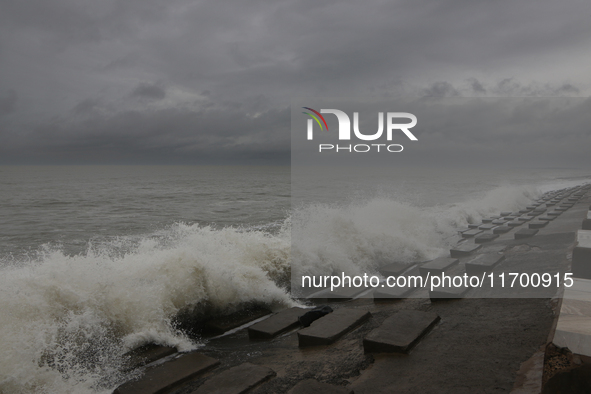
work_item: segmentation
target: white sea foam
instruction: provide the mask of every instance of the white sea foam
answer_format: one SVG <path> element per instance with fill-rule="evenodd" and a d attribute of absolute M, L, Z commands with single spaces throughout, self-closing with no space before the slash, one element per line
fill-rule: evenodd
<path fill-rule="evenodd" d="M 517 210 L 541 195 L 536 189 L 525 187 L 501 187 L 461 204 L 421 207 L 382 196 L 340 205 L 310 205 L 294 211 L 281 230 L 272 234 L 256 229 L 214 228 L 179 224 L 145 237 L 130 247 L 124 237 L 88 249 L 86 253 L 69 257 L 58 249 L 46 248 L 30 261 L 3 268 L 0 277 L 0 393 L 81 393 L 110 392 L 117 383 L 132 375 L 121 373 L 125 352 L 142 344 L 152 342 L 174 346 L 182 350 L 194 349 L 200 345 L 176 330 L 172 322 L 179 312 L 188 308 L 205 308 L 214 312 L 227 312 L 254 301 L 278 308 L 295 305 L 283 285 L 288 284 L 292 258 L 299 272 L 318 274 L 339 271 L 358 273 L 371 271 L 384 261 L 413 261 L 430 259 L 445 254 L 454 229 L 504 210 Z M 292 232 L 295 243 L 291 251 Z"/>
<path fill-rule="evenodd" d="M 338 206 L 322 205 L 310 205 L 297 210 L 293 213 L 292 234 L 293 238 L 292 249 L 295 277 L 302 275 L 329 275 L 335 272 L 343 272 L 353 275 L 376 271 L 380 264 L 387 262 L 413 262 L 429 260 L 448 253 L 451 237 L 456 233 L 455 228 L 478 222 L 483 218 L 504 211 L 512 211 L 522 208 L 540 195 L 534 187 L 526 187 L 507 186 L 494 189 L 477 198 L 458 204 L 430 207 L 418 207 L 385 197 L 374 198 L 366 201 L 356 202 Z"/>
<path fill-rule="evenodd" d="M 0 279 L 0 348 L 0 393 L 84 393 L 112 389 L 113 384 L 124 377 L 120 372 L 124 351 L 144 343 L 153 342 L 174 346 L 184 351 L 198 346 L 173 328 L 171 321 L 180 310 L 205 305 L 212 310 L 228 311 L 246 301 L 255 301 L 278 307 L 285 307 L 293 304 L 285 290 L 277 285 L 288 273 L 289 236 L 284 233 L 273 236 L 254 231 L 241 231 L 231 228 L 216 230 L 206 227 L 179 225 L 171 228 L 165 241 L 148 237 L 138 246 L 120 256 L 109 248 L 91 249 L 83 255 L 69 257 L 58 250 L 44 252 L 35 260 L 24 266 L 3 269 Z"/>

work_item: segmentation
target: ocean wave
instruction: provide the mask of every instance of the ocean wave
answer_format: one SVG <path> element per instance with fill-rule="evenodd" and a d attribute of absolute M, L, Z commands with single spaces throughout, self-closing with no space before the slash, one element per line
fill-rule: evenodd
<path fill-rule="evenodd" d="M 339 205 L 314 204 L 295 209 L 283 224 L 249 229 L 229 227 L 220 229 L 180 223 L 133 241 L 122 237 L 95 245 L 90 244 L 86 252 L 72 256 L 55 247 L 46 246 L 30 259 L 3 268 L 0 277 L 0 347 L 0 393 L 105 393 L 137 372 L 124 372 L 125 352 L 147 343 L 175 346 L 182 352 L 200 347 L 200 338 L 191 338 L 177 328 L 174 320 L 184 311 L 213 315 L 230 313 L 249 303 L 260 303 L 277 310 L 296 304 L 289 292 L 291 268 L 300 274 L 321 274 L 342 271 L 352 274 L 375 271 L 382 263 L 391 261 L 408 262 L 427 260 L 446 254 L 456 228 L 472 223 L 503 210 L 517 210 L 540 196 L 541 191 L 528 187 L 501 187 L 462 203 L 421 208 L 385 195 Z"/>

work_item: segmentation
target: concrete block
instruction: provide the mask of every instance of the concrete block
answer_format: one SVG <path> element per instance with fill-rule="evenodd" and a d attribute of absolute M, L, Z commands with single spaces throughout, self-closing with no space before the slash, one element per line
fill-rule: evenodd
<path fill-rule="evenodd" d="M 426 263 L 419 267 L 420 274 L 425 277 L 429 273 L 432 275 L 436 275 L 440 274 L 460 261 L 456 258 L 451 258 L 441 257 Z"/>
<path fill-rule="evenodd" d="M 519 226 L 523 224 L 523 222 L 518 220 L 514 220 L 507 223 L 505 224 L 510 227 L 515 227 Z"/>
<path fill-rule="evenodd" d="M 591 219 L 584 219 L 582 223 L 582 229 L 587 230 L 591 230 Z"/>
<path fill-rule="evenodd" d="M 501 234 L 509 232 L 512 228 L 513 227 L 507 226 L 500 226 L 493 229 L 493 233 L 496 234 Z"/>
<path fill-rule="evenodd" d="M 538 233 L 539 230 L 537 229 L 528 229 L 522 228 L 524 229 L 521 229 L 514 234 L 514 238 L 517 239 L 519 239 L 531 237 Z"/>
<path fill-rule="evenodd" d="M 479 234 L 482 233 L 482 230 L 474 229 L 472 229 L 468 231 L 462 233 L 462 237 L 465 238 L 469 238 L 474 237 L 474 236 Z"/>
<path fill-rule="evenodd" d="M 548 216 L 556 217 L 560 215 L 563 212 L 559 211 L 553 210 L 555 211 L 551 211 L 546 214 Z"/>
<path fill-rule="evenodd" d="M 379 268 L 379 272 L 384 276 L 397 276 L 404 272 L 406 270 L 410 268 L 411 266 L 410 264 L 400 263 L 393 263 L 386 265 Z"/>
<path fill-rule="evenodd" d="M 488 233 L 486 234 L 482 234 L 475 237 L 475 243 L 480 244 L 492 241 L 500 236 L 498 235 L 500 234 Z"/>
<path fill-rule="evenodd" d="M 537 229 L 545 227 L 549 222 L 547 221 L 542 220 L 539 220 L 529 223 L 529 229 Z"/>
<path fill-rule="evenodd" d="M 555 217 L 557 216 L 552 216 L 544 215 L 546 216 L 542 216 L 538 217 L 538 220 L 543 221 L 552 221 L 557 218 Z"/>
<path fill-rule="evenodd" d="M 485 254 L 481 254 L 472 260 L 466 263 L 465 266 L 466 273 L 470 275 L 479 275 L 485 272 L 491 272 L 495 266 L 501 262 L 505 259 L 505 255 L 500 255 L 496 253 L 489 253 Z"/>
<path fill-rule="evenodd" d="M 413 310 L 401 310 L 388 318 L 383 322 L 381 326 L 373 330 L 364 338 L 363 343 L 365 352 L 379 353 L 383 352 L 394 353 L 407 353 L 436 325 L 440 318 L 436 313 Z"/>
<path fill-rule="evenodd" d="M 338 339 L 361 324 L 368 320 L 371 316 L 370 312 L 362 309 L 351 309 L 341 308 L 315 321 L 308 327 L 303 329 L 298 332 L 299 347 L 322 345 L 328 345 L 333 343 Z"/>
<path fill-rule="evenodd" d="M 267 367 L 256 365 L 249 363 L 245 363 L 224 371 L 214 376 L 208 380 L 196 390 L 190 394 L 243 394 L 264 382 L 270 379 L 276 375 L 274 371 Z"/>
<path fill-rule="evenodd" d="M 496 219 L 492 221 L 492 224 L 495 225 L 502 225 L 506 223 L 508 221 L 501 219 Z"/>
<path fill-rule="evenodd" d="M 287 394 L 354 394 L 353 390 L 342 386 L 337 386 L 317 381 L 312 379 L 308 379 L 300 382 L 290 390 Z"/>
<path fill-rule="evenodd" d="M 521 216 L 516 219 L 517 220 L 524 222 L 527 221 L 532 220 L 533 217 L 525 215 L 523 216 Z"/>
<path fill-rule="evenodd" d="M 572 260 L 572 272 L 574 277 L 586 279 L 591 279 L 591 248 L 577 246 L 573 249 Z"/>
<path fill-rule="evenodd" d="M 453 287 L 440 287 L 433 290 L 429 290 L 429 297 L 432 302 L 443 300 L 455 299 L 459 299 L 463 298 L 466 293 L 472 288 L 468 287 L 457 287 L 451 286 Z"/>
<path fill-rule="evenodd" d="M 566 207 L 558 206 L 560 207 L 555 207 L 554 210 L 559 212 L 563 212 L 568 210 L 568 208 Z"/>
<path fill-rule="evenodd" d="M 172 347 L 164 346 L 153 344 L 148 344 L 126 353 L 128 360 L 124 369 L 129 370 L 146 365 L 160 359 L 173 354 L 177 352 L 176 348 Z"/>
<path fill-rule="evenodd" d="M 484 231 L 493 229 L 493 228 L 497 226 L 490 224 L 484 224 L 477 227 L 481 230 L 485 230 Z"/>
<path fill-rule="evenodd" d="M 294 328 L 299 327 L 298 317 L 302 315 L 306 312 L 306 309 L 297 307 L 293 307 L 279 312 L 264 320 L 253 325 L 248 328 L 249 339 L 270 339 L 282 333 Z"/>
<path fill-rule="evenodd" d="M 504 211 L 500 213 L 501 218 L 502 217 L 505 216 L 508 216 L 512 214 L 513 213 L 508 211 Z"/>
<path fill-rule="evenodd" d="M 452 258 L 456 258 L 466 256 L 477 250 L 481 247 L 481 245 L 474 243 L 466 243 L 466 242 L 459 245 L 454 246 L 450 251 L 450 255 Z"/>
<path fill-rule="evenodd" d="M 165 392 L 217 366 L 220 361 L 196 352 L 182 355 L 175 359 L 148 369 L 138 380 L 130 381 L 123 384 L 114 390 L 113 394 L 153 394 Z"/>
<path fill-rule="evenodd" d="M 348 301 L 358 296 L 369 289 L 369 288 L 363 286 L 359 287 L 352 286 L 348 287 L 348 281 L 345 286 L 336 288 L 332 291 L 329 289 L 323 291 L 317 294 L 312 298 L 324 300 L 324 302 L 339 302 Z"/>
<path fill-rule="evenodd" d="M 406 297 L 412 293 L 417 288 L 408 286 L 404 287 L 389 287 L 388 286 L 381 288 L 376 288 L 373 293 L 374 302 L 389 301 L 401 299 Z"/>
<path fill-rule="evenodd" d="M 484 218 L 483 220 L 482 218 L 482 223 L 490 223 L 495 219 L 491 218 Z"/>
<path fill-rule="evenodd" d="M 222 316 L 206 322 L 205 324 L 206 330 L 210 333 L 219 335 L 252 321 L 271 314 L 272 311 L 264 307 L 258 306 L 243 310 L 239 311 L 226 316 Z"/>
<path fill-rule="evenodd" d="M 468 224 L 468 228 L 471 229 L 476 229 L 480 226 L 477 224 Z"/>

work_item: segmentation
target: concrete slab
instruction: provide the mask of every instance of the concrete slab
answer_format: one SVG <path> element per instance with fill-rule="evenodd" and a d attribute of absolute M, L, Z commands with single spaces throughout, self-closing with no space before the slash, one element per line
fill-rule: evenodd
<path fill-rule="evenodd" d="M 173 354 L 177 352 L 176 348 L 172 347 L 164 346 L 153 344 L 147 344 L 124 354 L 128 360 L 123 370 L 129 370 L 143 366 L 165 357 Z"/>
<path fill-rule="evenodd" d="M 538 220 L 545 221 L 551 221 L 557 218 L 555 217 L 557 216 L 542 216 L 538 217 Z"/>
<path fill-rule="evenodd" d="M 472 260 L 466 263 L 465 266 L 466 273 L 470 275 L 479 275 L 485 272 L 491 272 L 493 268 L 505 259 L 505 256 L 497 253 L 489 253 L 485 254 L 481 254 Z"/>
<path fill-rule="evenodd" d="M 399 275 L 412 266 L 412 264 L 398 263 L 393 263 L 383 266 L 378 269 L 380 273 L 384 276 L 397 276 Z"/>
<path fill-rule="evenodd" d="M 508 211 L 504 211 L 500 213 L 500 215 L 501 217 L 506 216 L 508 216 L 512 214 L 512 212 Z"/>
<path fill-rule="evenodd" d="M 563 212 L 568 210 L 568 207 L 564 207 L 560 206 L 559 207 L 555 207 L 554 210 L 559 212 Z"/>
<path fill-rule="evenodd" d="M 361 309 L 351 309 L 341 308 L 315 321 L 308 327 L 303 329 L 298 332 L 299 347 L 322 345 L 328 345 L 333 343 L 348 332 L 352 330 L 369 319 L 371 315 L 369 311 Z"/>
<path fill-rule="evenodd" d="M 532 220 L 532 217 L 530 216 L 521 216 L 516 219 L 517 220 L 521 221 L 523 222 Z"/>
<path fill-rule="evenodd" d="M 354 394 L 353 390 L 342 386 L 337 386 L 317 381 L 312 379 L 308 379 L 300 382 L 290 390 L 287 394 Z"/>
<path fill-rule="evenodd" d="M 559 211 L 553 210 L 555 211 L 551 211 L 547 213 L 547 216 L 551 216 L 555 217 L 560 216 L 562 212 L 560 211 Z"/>
<path fill-rule="evenodd" d="M 293 307 L 277 313 L 268 318 L 249 327 L 248 332 L 250 339 L 270 339 L 284 332 L 294 328 L 299 327 L 298 317 L 305 313 L 306 309 L 297 307 Z"/>
<path fill-rule="evenodd" d="M 586 279 L 591 279 L 591 248 L 577 246 L 573 249 L 572 258 L 572 272 L 574 277 Z"/>
<path fill-rule="evenodd" d="M 356 297 L 370 288 L 365 287 L 357 287 L 353 286 L 349 287 L 347 282 L 347 286 L 335 288 L 332 292 L 329 288 L 319 293 L 312 298 L 324 300 L 324 302 L 339 302 L 348 301 Z"/>
<path fill-rule="evenodd" d="M 466 256 L 481 248 L 481 245 L 474 243 L 466 243 L 467 242 L 455 246 L 450 249 L 450 255 L 452 258 L 456 258 Z"/>
<path fill-rule="evenodd" d="M 408 286 L 404 287 L 386 287 L 380 288 L 376 288 L 373 293 L 374 302 L 378 302 L 398 300 L 406 297 L 412 293 L 417 288 Z"/>
<path fill-rule="evenodd" d="M 472 229 L 476 229 L 480 226 L 477 224 L 468 224 L 468 228 Z"/>
<path fill-rule="evenodd" d="M 466 293 L 472 288 L 468 287 L 457 287 L 451 286 L 453 287 L 440 287 L 429 291 L 429 297 L 432 302 L 443 300 L 455 299 L 459 299 L 463 298 Z"/>
<path fill-rule="evenodd" d="M 489 233 L 485 234 L 482 234 L 475 237 L 475 243 L 480 244 L 492 241 L 499 237 L 499 234 Z"/>
<path fill-rule="evenodd" d="M 497 226 L 490 224 L 484 224 L 477 227 L 481 230 L 490 230 L 494 228 L 495 227 Z"/>
<path fill-rule="evenodd" d="M 191 394 L 243 394 L 260 384 L 270 379 L 276 375 L 274 371 L 267 367 L 256 365 L 249 363 L 245 363 L 238 366 L 231 368 L 220 373 L 207 380 L 207 381 Z"/>
<path fill-rule="evenodd" d="M 550 222 L 542 220 L 541 220 L 537 220 L 530 223 L 529 224 L 529 229 L 537 229 L 545 227 Z"/>
<path fill-rule="evenodd" d="M 219 365 L 219 361 L 197 352 L 184 354 L 177 358 L 149 369 L 138 380 L 126 382 L 114 390 L 112 394 L 152 394 L 161 393 L 171 389 Z"/>
<path fill-rule="evenodd" d="M 490 223 L 495 219 L 491 218 L 484 218 L 483 220 L 482 218 L 482 223 Z"/>
<path fill-rule="evenodd" d="M 462 233 L 462 237 L 465 238 L 470 238 L 483 232 L 484 231 L 476 229 L 472 229 L 468 231 Z"/>
<path fill-rule="evenodd" d="M 271 314 L 272 311 L 264 307 L 256 306 L 258 307 L 253 307 L 246 310 L 242 310 L 229 315 L 216 318 L 206 322 L 205 325 L 207 332 L 214 334 L 219 335 L 252 321 Z"/>
<path fill-rule="evenodd" d="M 514 220 L 507 223 L 505 224 L 510 227 L 515 227 L 519 226 L 523 224 L 523 222 L 518 220 Z"/>
<path fill-rule="evenodd" d="M 409 353 L 418 343 L 437 323 L 441 319 L 436 313 L 413 310 L 402 310 L 387 318 L 381 326 L 371 331 L 363 340 L 364 351 L 367 353 Z"/>
<path fill-rule="evenodd" d="M 491 223 L 495 225 L 502 225 L 506 223 L 508 221 L 501 219 L 496 219 L 491 222 Z"/>
<path fill-rule="evenodd" d="M 431 261 L 419 267 L 420 275 L 425 276 L 430 273 L 432 275 L 436 275 L 440 274 L 460 261 L 456 258 L 450 258 L 442 257 Z"/>
<path fill-rule="evenodd" d="M 531 237 L 538 233 L 539 230 L 537 229 L 528 229 L 522 228 L 524 229 L 521 229 L 514 234 L 514 238 L 517 239 L 519 239 Z"/>
<path fill-rule="evenodd" d="M 512 228 L 513 227 L 505 226 L 500 226 L 493 229 L 493 233 L 496 234 L 501 234 L 509 232 Z"/>

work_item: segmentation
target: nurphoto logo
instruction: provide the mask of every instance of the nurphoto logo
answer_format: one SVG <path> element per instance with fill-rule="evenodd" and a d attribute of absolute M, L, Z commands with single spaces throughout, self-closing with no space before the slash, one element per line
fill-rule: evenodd
<path fill-rule="evenodd" d="M 318 125 L 321 131 L 325 130 L 328 131 L 328 126 L 323 114 L 332 114 L 337 117 L 338 125 L 338 141 L 351 141 L 351 122 L 349 116 L 343 111 L 336 109 L 323 109 L 317 111 L 309 107 L 302 107 L 311 112 L 302 112 L 311 117 L 307 122 L 307 140 L 314 140 L 314 121 Z M 400 131 L 412 141 L 417 141 L 415 135 L 409 130 L 417 124 L 417 120 L 416 116 L 410 113 L 402 112 L 386 112 L 386 141 L 392 141 L 394 131 Z M 382 143 L 346 145 L 330 144 L 319 144 L 319 152 L 328 151 L 340 152 L 341 151 L 362 153 L 373 151 L 402 152 L 403 146 L 399 144 L 388 144 Z M 378 131 L 372 134 L 362 134 L 359 128 L 359 112 L 353 112 L 353 133 L 356 138 L 363 141 L 375 141 L 382 137 L 384 130 L 384 112 L 378 112 Z M 400 119 L 406 119 L 411 121 L 404 123 L 398 123 Z"/>

